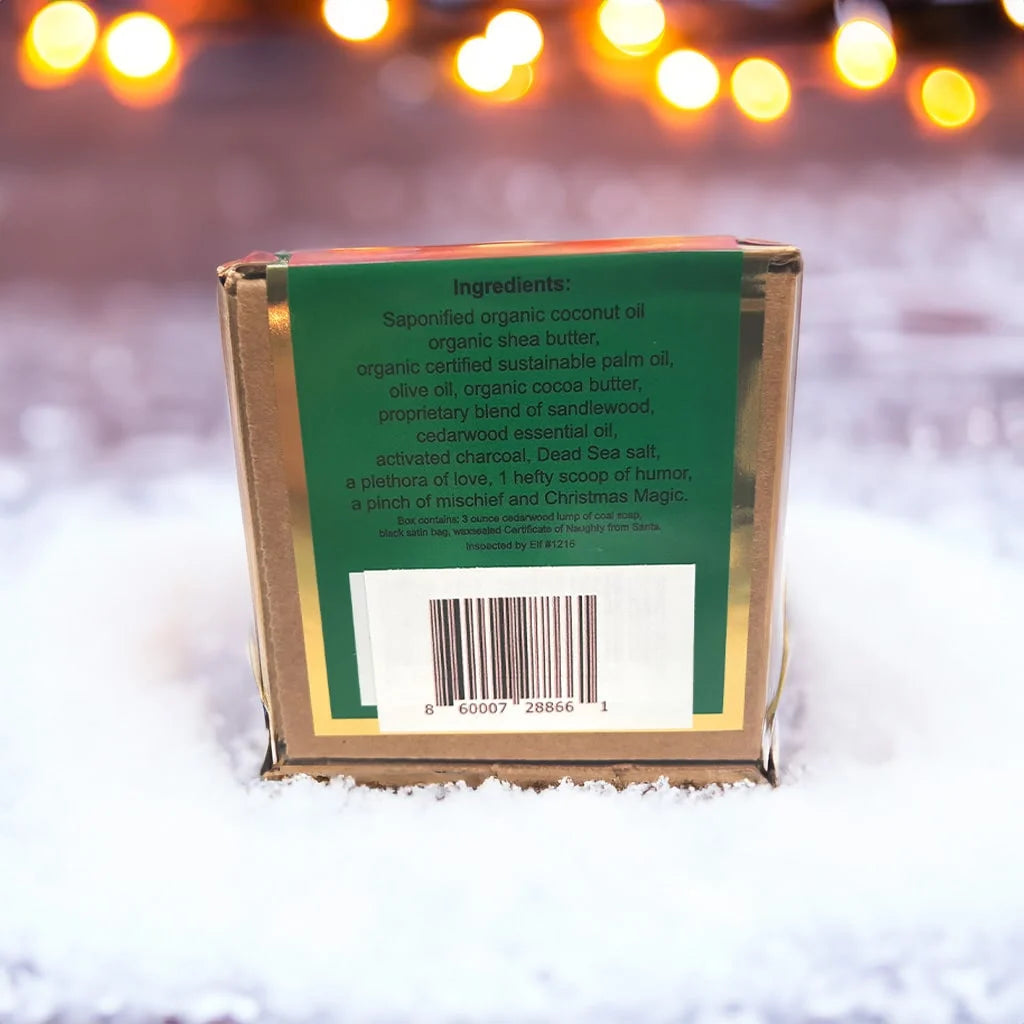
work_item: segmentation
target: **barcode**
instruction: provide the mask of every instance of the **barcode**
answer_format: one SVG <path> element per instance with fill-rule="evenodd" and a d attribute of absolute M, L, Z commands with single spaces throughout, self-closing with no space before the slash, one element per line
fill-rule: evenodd
<path fill-rule="evenodd" d="M 433 599 L 429 601 L 430 629 L 436 705 L 451 707 L 458 701 L 501 700 L 516 704 L 525 699 L 563 699 L 588 704 L 597 703 L 597 596 L 593 595 Z"/>

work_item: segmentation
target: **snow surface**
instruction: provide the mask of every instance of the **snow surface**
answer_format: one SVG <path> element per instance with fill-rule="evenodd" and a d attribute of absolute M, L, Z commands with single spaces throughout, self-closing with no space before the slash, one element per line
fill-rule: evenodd
<path fill-rule="evenodd" d="M 0 1020 L 86 1019 L 452 1021 L 547 1020 L 720 1022 L 901 1021 L 1020 1023 L 1024 1018 L 1024 826 L 1020 812 L 1024 694 L 1020 637 L 1024 573 L 902 522 L 805 502 L 794 507 L 790 535 L 790 588 L 796 656 L 786 701 L 783 785 L 694 792 L 653 785 L 617 792 L 599 784 L 526 793 L 496 783 L 395 793 L 301 779 L 277 785 L 252 781 L 264 744 L 261 714 L 245 660 L 248 595 L 234 481 L 222 476 L 177 476 L 128 498 L 105 487 L 50 494 L 25 515 L 0 522 L 5 679 L 0 746 Z"/>
<path fill-rule="evenodd" d="M 1024 251 L 1024 169 L 1019 160 L 948 154 L 932 163 L 794 166 L 767 193 L 744 174 L 703 179 L 677 158 L 562 169 L 538 159 L 454 165 L 395 157 L 384 169 L 423 209 L 385 203 L 393 224 L 336 221 L 329 202 L 307 226 L 262 224 L 267 244 L 559 237 L 729 230 L 798 241 L 807 256 L 789 543 L 794 660 L 783 708 L 783 786 L 692 792 L 653 787 L 617 793 L 599 785 L 523 793 L 498 785 L 385 793 L 336 784 L 255 782 L 265 736 L 245 651 L 251 613 L 211 294 L 124 280 L 81 294 L 46 281 L 0 281 L 0 929 L 0 1024 L 91 1021 L 379 1022 L 574 1021 L 694 1024 L 1024 1024 L 1024 663 L 1024 371 L 1019 252 Z M 161 223 L 191 215 L 169 205 L 178 178 L 152 192 Z M 328 164 L 312 195 L 337 194 Z"/>

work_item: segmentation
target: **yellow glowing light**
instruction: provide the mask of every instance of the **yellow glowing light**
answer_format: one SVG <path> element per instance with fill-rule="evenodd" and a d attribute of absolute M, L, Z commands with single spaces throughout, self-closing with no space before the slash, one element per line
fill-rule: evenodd
<path fill-rule="evenodd" d="M 512 75 L 514 66 L 504 53 L 483 35 L 467 39 L 461 46 L 456 54 L 456 72 L 463 83 L 470 89 L 476 92 L 487 94 L 496 92 L 508 83 Z"/>
<path fill-rule="evenodd" d="M 337 36 L 348 41 L 359 42 L 369 41 L 379 35 L 387 25 L 391 12 L 388 0 L 324 0 L 322 8 L 323 17 L 327 25 Z"/>
<path fill-rule="evenodd" d="M 716 67 L 708 57 L 696 50 L 677 50 L 663 58 L 658 67 L 657 78 L 659 90 L 669 103 L 683 110 L 698 110 L 707 107 L 719 93 L 720 78 Z"/>
<path fill-rule="evenodd" d="M 895 45 L 890 35 L 882 26 L 865 19 L 854 19 L 843 24 L 835 34 L 833 55 L 835 66 L 842 78 L 855 87 L 862 89 L 871 89 L 879 87 L 891 77 L 895 69 L 897 58 Z"/>
<path fill-rule="evenodd" d="M 498 90 L 489 94 L 490 98 L 500 103 L 509 104 L 513 103 L 524 97 L 533 87 L 535 78 L 532 64 L 514 65 L 509 80 Z"/>
<path fill-rule="evenodd" d="M 170 66 L 175 55 L 175 41 L 167 25 L 157 17 L 144 13 L 131 13 L 116 19 L 107 30 L 104 39 L 104 50 L 107 61 L 114 71 L 129 79 L 147 79 L 158 75 Z"/>
<path fill-rule="evenodd" d="M 1019 27 L 1024 28 L 1024 0 L 1002 0 L 1005 13 L 1010 20 Z"/>
<path fill-rule="evenodd" d="M 789 107 L 791 96 L 791 86 L 785 73 L 775 62 L 762 58 L 752 58 L 743 61 L 735 68 L 731 77 L 731 87 L 734 100 L 741 111 L 755 121 L 772 121 L 781 117 Z"/>
<path fill-rule="evenodd" d="M 921 87 L 921 99 L 924 110 L 929 119 L 939 126 L 945 128 L 958 128 L 967 124 L 974 118 L 977 111 L 977 98 L 974 88 L 966 76 L 953 68 L 938 68 L 928 74 Z"/>
<path fill-rule="evenodd" d="M 153 77 L 142 79 L 124 76 L 109 68 L 104 75 L 105 83 L 112 95 L 125 106 L 142 109 L 158 106 L 171 100 L 176 94 L 179 83 L 179 67 L 175 62 L 159 74 Z"/>
<path fill-rule="evenodd" d="M 61 87 L 67 84 L 73 76 L 73 72 L 63 72 L 57 71 L 42 63 L 27 34 L 22 39 L 17 50 L 17 68 L 22 81 L 31 88 L 40 89 L 53 89 Z"/>
<path fill-rule="evenodd" d="M 512 65 L 524 65 L 532 63 L 543 50 L 544 38 L 541 27 L 533 16 L 523 11 L 511 9 L 501 12 L 493 17 L 488 24 L 485 33 L 486 38 Z"/>
<path fill-rule="evenodd" d="M 35 15 L 28 29 L 25 51 L 29 60 L 39 68 L 67 74 L 82 66 L 93 51 L 98 36 L 98 24 L 96 16 L 88 6 L 75 0 L 61 0 L 46 6 Z"/>
<path fill-rule="evenodd" d="M 641 56 L 653 51 L 660 42 L 664 34 L 666 23 L 665 12 L 659 0 L 604 0 L 598 11 L 598 23 L 602 33 L 611 44 L 624 53 L 634 56 Z"/>

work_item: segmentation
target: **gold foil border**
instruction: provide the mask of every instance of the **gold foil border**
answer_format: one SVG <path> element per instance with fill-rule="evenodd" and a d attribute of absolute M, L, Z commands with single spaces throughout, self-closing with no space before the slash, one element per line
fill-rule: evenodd
<path fill-rule="evenodd" d="M 753 564 L 752 560 L 754 508 L 757 491 L 757 451 L 762 409 L 761 392 L 766 310 L 764 298 L 747 296 L 748 274 L 761 263 L 756 254 L 744 252 L 740 283 L 736 411 L 733 459 L 734 478 L 730 538 L 730 563 L 722 712 L 718 714 L 695 714 L 691 731 L 741 731 L 744 726 L 745 703 L 748 684 L 748 663 Z"/>
<path fill-rule="evenodd" d="M 288 265 L 281 263 L 267 266 L 268 318 L 279 426 L 300 605 L 308 684 L 310 694 L 314 733 L 318 736 L 376 734 L 380 731 L 377 719 L 336 719 L 332 717 L 318 583 L 317 578 L 296 382 L 287 279 Z"/>

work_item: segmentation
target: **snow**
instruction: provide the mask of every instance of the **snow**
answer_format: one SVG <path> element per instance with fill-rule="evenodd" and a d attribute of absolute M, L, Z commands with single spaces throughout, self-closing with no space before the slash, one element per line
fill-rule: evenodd
<path fill-rule="evenodd" d="M 1024 813 L 1024 663 L 1024 371 L 1018 259 L 1024 235 L 1020 160 L 950 156 L 932 165 L 792 167 L 767 204 L 759 185 L 739 176 L 701 182 L 675 161 L 649 166 L 631 159 L 574 176 L 545 163 L 474 164 L 466 174 L 394 160 L 392 186 L 427 197 L 425 212 L 397 211 L 403 241 L 728 230 L 798 241 L 808 254 L 789 535 L 793 670 L 783 702 L 783 785 L 690 792 L 658 786 L 615 792 L 599 785 L 525 793 L 498 785 L 389 793 L 335 784 L 258 782 L 264 724 L 245 655 L 251 611 L 210 290 L 110 282 L 85 299 L 50 282 L 3 281 L 0 290 L 0 666 L 0 1024 L 53 1021 L 306 1022 L 574 1021 L 733 1024 L 1024 1023 Z M 353 236 L 318 220 L 305 237 L 294 223 L 281 244 L 328 244 Z"/>
<path fill-rule="evenodd" d="M 248 596 L 234 482 L 226 476 L 178 474 L 127 498 L 106 487 L 53 493 L 2 525 L 6 681 L 0 743 L 0 1020 L 175 1018 L 181 1020 L 546 1020 L 735 1022 L 915 1020 L 1019 1023 L 1024 1002 L 1024 879 L 1019 787 L 1024 696 L 1019 630 L 1024 573 L 906 522 L 804 500 L 794 506 L 790 534 L 790 590 L 796 657 L 785 703 L 783 785 L 693 792 L 655 785 L 616 792 L 599 784 L 526 793 L 496 783 L 395 793 L 301 779 L 281 785 L 253 781 L 263 742 L 261 714 L 245 660 Z"/>

